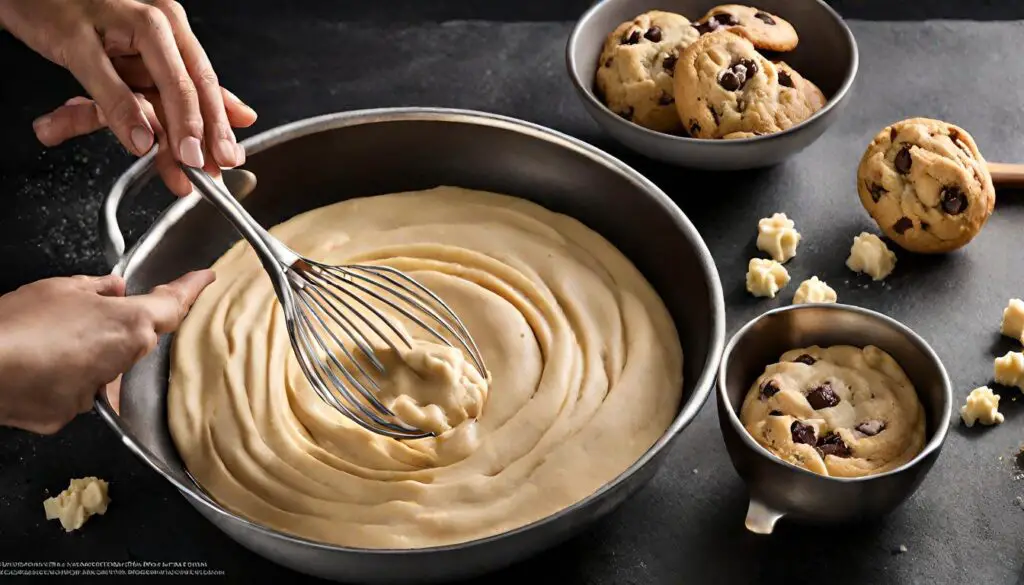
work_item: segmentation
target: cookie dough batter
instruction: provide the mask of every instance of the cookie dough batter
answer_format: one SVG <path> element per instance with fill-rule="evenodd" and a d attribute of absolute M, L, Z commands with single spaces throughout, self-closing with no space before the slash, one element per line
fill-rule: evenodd
<path fill-rule="evenodd" d="M 980 422 L 984 425 L 1001 424 L 1004 420 L 1004 415 L 998 412 L 998 406 L 1000 399 L 989 387 L 984 386 L 972 390 L 966 399 L 965 405 L 960 408 L 961 417 L 967 427 L 972 427 L 975 423 Z"/>
<path fill-rule="evenodd" d="M 788 272 L 782 264 L 774 260 L 756 258 L 749 260 L 746 278 L 746 290 L 754 296 L 774 298 L 780 289 L 788 284 L 790 280 Z"/>
<path fill-rule="evenodd" d="M 849 269 L 855 272 L 866 273 L 874 280 L 882 280 L 890 275 L 896 264 L 896 256 L 877 235 L 863 232 L 855 237 L 846 264 Z"/>
<path fill-rule="evenodd" d="M 858 191 L 862 204 L 886 235 L 900 246 L 912 252 L 937 253 L 952 251 L 967 244 L 978 234 L 994 209 L 995 191 L 986 164 L 971 135 L 955 125 L 933 119 L 915 118 L 901 121 L 883 129 L 873 140 L 862 157 L 858 170 Z"/>
<path fill-rule="evenodd" d="M 624 118 L 652 130 L 669 133 L 680 133 L 683 129 L 674 105 L 673 74 L 680 52 L 700 35 L 685 17 L 674 13 L 659 11 L 650 11 L 620 25 L 607 37 L 601 52 L 595 78 L 596 91 L 610 109 Z"/>
<path fill-rule="evenodd" d="M 419 548 L 467 541 L 493 535 L 539 520 L 584 498 L 628 468 L 662 435 L 678 412 L 682 390 L 682 350 L 672 320 L 662 301 L 636 268 L 607 241 L 577 221 L 514 197 L 448 187 L 350 200 L 302 214 L 270 230 L 300 253 L 328 263 L 381 263 L 406 271 L 447 301 L 478 342 L 491 376 L 486 392 L 441 364 L 429 384 L 437 390 L 423 393 L 416 383 L 424 368 L 393 368 L 384 382 L 397 393 L 412 396 L 415 408 L 439 407 L 451 429 L 437 438 L 400 442 L 367 433 L 315 396 L 292 354 L 283 319 L 269 281 L 248 245 L 240 242 L 214 264 L 219 278 L 197 301 L 174 341 L 168 406 L 171 435 L 189 471 L 212 497 L 235 513 L 271 528 L 322 542 L 362 548 Z M 442 398 L 453 395 L 466 397 L 449 405 Z"/>
<path fill-rule="evenodd" d="M 842 477 L 858 477 L 881 473 L 897 468 L 913 459 L 923 448 L 925 437 L 925 414 L 912 384 L 895 360 L 877 347 L 834 346 L 826 348 L 812 347 L 785 352 L 778 363 L 769 365 L 752 386 L 742 405 L 741 420 L 750 434 L 764 447 L 783 460 L 823 475 Z"/>

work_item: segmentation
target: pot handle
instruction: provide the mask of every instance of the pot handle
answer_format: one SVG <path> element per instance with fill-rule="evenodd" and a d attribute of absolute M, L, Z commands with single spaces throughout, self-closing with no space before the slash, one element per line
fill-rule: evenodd
<path fill-rule="evenodd" d="M 783 517 L 784 513 L 775 510 L 769 507 L 754 497 L 751 497 L 745 521 L 745 525 L 748 530 L 753 533 L 766 535 L 771 534 L 777 521 Z"/>
<path fill-rule="evenodd" d="M 121 261 L 126 249 L 126 243 L 118 221 L 117 214 L 121 202 L 127 195 L 136 193 L 155 172 L 153 161 L 157 149 L 155 149 L 132 164 L 127 171 L 120 176 L 111 189 L 101 207 L 99 215 L 99 225 L 104 254 L 110 265 L 116 267 Z"/>

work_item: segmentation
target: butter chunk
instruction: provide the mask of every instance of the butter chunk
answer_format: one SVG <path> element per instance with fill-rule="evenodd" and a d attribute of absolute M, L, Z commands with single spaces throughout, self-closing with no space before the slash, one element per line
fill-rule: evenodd
<path fill-rule="evenodd" d="M 891 274 L 896 264 L 896 256 L 879 237 L 873 234 L 863 232 L 855 238 L 846 264 L 852 271 L 869 274 L 875 281 L 882 280 Z"/>
<path fill-rule="evenodd" d="M 771 217 L 760 219 L 758 223 L 758 235 L 756 243 L 758 249 L 767 253 L 775 260 L 784 263 L 796 255 L 796 249 L 802 235 L 795 229 L 795 223 L 787 217 L 785 213 L 775 213 Z"/>
<path fill-rule="evenodd" d="M 833 303 L 837 302 L 837 295 L 836 291 L 815 276 L 802 282 L 795 293 L 792 304 L 819 303 Z"/>
<path fill-rule="evenodd" d="M 1010 300 L 1006 309 L 1004 310 L 1001 325 L 1001 333 L 1006 336 L 1016 339 L 1024 343 L 1024 301 L 1015 298 Z"/>
<path fill-rule="evenodd" d="M 1004 422 L 1004 415 L 998 412 L 1000 397 L 985 385 L 971 391 L 967 397 L 965 405 L 960 408 L 961 417 L 967 427 L 972 427 L 977 421 L 987 426 Z"/>
<path fill-rule="evenodd" d="M 777 292 L 791 280 L 787 270 L 778 261 L 758 258 L 754 258 L 749 261 L 746 279 L 746 288 L 753 296 L 774 298 Z"/>
<path fill-rule="evenodd" d="M 78 479 L 72 479 L 68 488 L 56 496 L 45 500 L 43 504 L 47 520 L 59 519 L 65 531 L 70 532 L 79 529 L 93 515 L 105 513 L 110 501 L 108 494 L 108 482 L 92 476 Z"/>
<path fill-rule="evenodd" d="M 994 376 L 995 382 L 1007 386 L 1012 386 L 1024 391 L 1024 353 L 1010 351 L 1003 356 L 995 359 L 994 366 Z"/>

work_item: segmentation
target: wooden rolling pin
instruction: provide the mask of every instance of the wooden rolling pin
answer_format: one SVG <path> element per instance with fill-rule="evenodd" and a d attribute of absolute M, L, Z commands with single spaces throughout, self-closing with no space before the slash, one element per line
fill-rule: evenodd
<path fill-rule="evenodd" d="M 1020 188 L 1024 188 L 1024 164 L 995 163 L 989 162 L 987 166 L 993 181 L 994 186 L 999 187 Z"/>

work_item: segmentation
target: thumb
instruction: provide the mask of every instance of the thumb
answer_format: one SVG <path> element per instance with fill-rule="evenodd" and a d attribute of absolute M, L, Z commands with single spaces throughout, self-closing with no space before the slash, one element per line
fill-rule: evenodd
<path fill-rule="evenodd" d="M 191 307 L 203 289 L 215 280 L 215 273 L 211 270 L 207 269 L 189 273 L 167 284 L 155 287 L 149 294 L 129 297 L 128 301 L 140 306 L 148 313 L 158 334 L 174 331 L 181 323 Z"/>
<path fill-rule="evenodd" d="M 100 276 L 87 276 L 81 275 L 73 277 L 74 281 L 79 283 L 79 287 L 86 291 L 93 292 L 102 296 L 115 297 L 125 296 L 125 282 L 122 277 L 114 274 Z"/>

